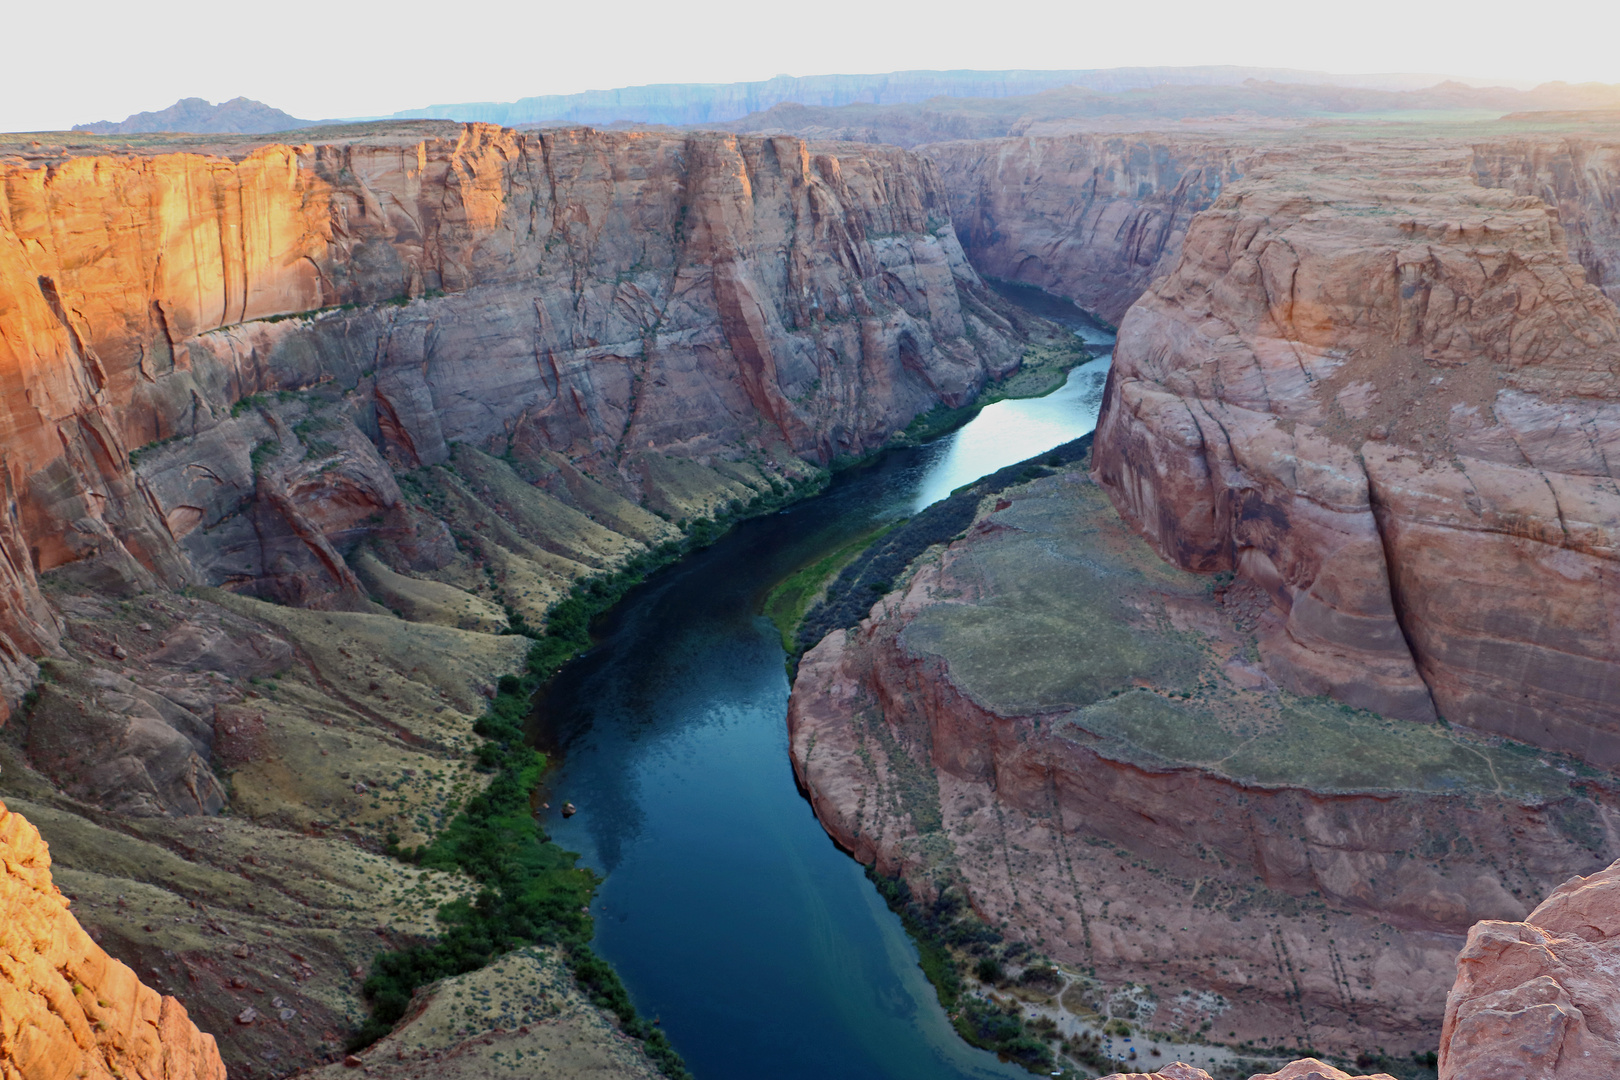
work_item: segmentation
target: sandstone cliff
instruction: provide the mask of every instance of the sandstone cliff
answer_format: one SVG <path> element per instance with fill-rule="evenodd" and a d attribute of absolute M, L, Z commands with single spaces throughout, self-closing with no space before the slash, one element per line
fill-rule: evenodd
<path fill-rule="evenodd" d="M 1079 134 L 1060 137 L 1032 137 L 934 143 L 921 151 L 937 164 L 958 233 L 977 270 L 992 277 L 1035 285 L 1074 300 L 1080 306 L 1116 324 L 1147 287 L 1174 266 L 1193 216 L 1210 206 L 1225 187 L 1261 164 L 1274 149 L 1258 148 L 1242 137 Z"/>
<path fill-rule="evenodd" d="M 228 157 L 194 153 L 114 155 L 32 147 L 0 168 L 0 381 L 9 514 L 3 526 L 0 619 L 8 700 L 32 679 L 27 657 L 52 650 L 61 630 L 39 592 L 38 575 L 72 564 L 72 577 L 127 586 L 224 584 L 295 602 L 358 590 L 337 562 L 375 529 L 416 536 L 416 516 L 400 499 L 390 470 L 446 464 L 458 444 L 518 459 L 533 475 L 584 468 L 622 501 L 680 512 L 678 492 L 737 484 L 757 490 L 813 461 L 869 449 L 935 402 L 957 404 L 1019 361 L 1018 334 L 994 311 L 956 241 L 936 178 L 927 163 L 893 149 L 824 152 L 796 140 L 559 132 L 527 136 L 491 127 L 420 124 L 361 129 L 327 145 L 246 147 Z M 319 400 L 283 425 L 268 400 L 244 416 L 238 401 L 265 392 L 317 392 Z M 698 483 L 684 463 L 734 462 Z M 150 443 L 168 443 L 138 472 L 127 458 Z M 443 565 L 441 557 L 417 554 L 406 574 Z M 321 436 L 309 453 L 309 424 L 349 434 Z M 659 529 L 646 521 L 629 529 L 639 544 Z M 349 464 L 332 473 L 330 447 Z"/>
<path fill-rule="evenodd" d="M 1268 673 L 1291 688 L 1414 720 L 1444 718 L 1612 765 L 1620 761 L 1620 641 L 1610 617 L 1620 512 L 1609 455 L 1620 353 L 1620 313 L 1570 257 L 1558 214 L 1540 199 L 1477 186 L 1455 151 L 1392 146 L 1337 160 L 1327 148 L 1317 152 L 1308 184 L 1295 167 L 1255 175 L 1194 220 L 1176 269 L 1139 300 L 1123 323 L 1097 441 L 1097 473 L 1127 518 L 1173 563 L 1201 571 L 1235 571 L 1271 596 L 1258 644 Z"/>
<path fill-rule="evenodd" d="M 106 954 L 81 928 L 52 879 L 50 851 L 32 824 L 0 803 L 0 974 L 0 1075 L 10 1080 L 54 1080 L 62 1078 L 162 1077 L 169 1080 L 224 1080 L 226 1072 L 212 1036 L 198 1031 L 177 999 L 159 994 L 143 985 L 131 969 Z"/>
<path fill-rule="evenodd" d="M 1564 877 L 1609 860 L 1618 852 L 1613 788 L 1596 771 L 1508 750 L 1431 725 L 1414 725 L 1287 692 L 1266 676 L 1254 647 L 1272 601 L 1258 586 L 1181 571 L 1160 562 L 1083 471 L 1060 473 L 985 500 L 976 526 L 943 550 L 924 557 L 856 630 L 834 632 L 802 657 L 788 716 L 795 768 L 828 832 L 860 860 L 904 877 L 919 896 L 958 886 L 987 923 L 1113 988 L 1139 987 L 1128 1021 L 1171 1033 L 1212 1025 L 1229 1045 L 1282 1039 L 1344 1055 L 1381 1047 L 1399 1056 L 1434 1049 L 1461 935 L 1479 918 L 1516 918 Z"/>

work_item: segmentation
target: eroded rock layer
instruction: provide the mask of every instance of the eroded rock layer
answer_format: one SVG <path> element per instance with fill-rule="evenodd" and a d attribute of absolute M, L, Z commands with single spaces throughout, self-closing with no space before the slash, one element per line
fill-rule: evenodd
<path fill-rule="evenodd" d="M 921 560 L 856 630 L 833 632 L 802 658 L 789 709 L 794 764 L 826 829 L 858 858 L 906 879 L 920 896 L 957 884 L 991 926 L 1111 985 L 1137 984 L 1143 1029 L 1191 1033 L 1207 1023 L 1237 1043 L 1286 1040 L 1350 1055 L 1379 1046 L 1398 1056 L 1433 1050 L 1463 933 L 1479 918 L 1515 918 L 1568 874 L 1606 863 L 1618 850 L 1612 785 L 1592 770 L 1491 745 L 1432 725 L 1413 725 L 1278 688 L 1259 664 L 1271 597 L 1253 584 L 1185 572 L 1159 561 L 1083 471 L 1067 471 L 986 500 L 967 535 Z"/>
<path fill-rule="evenodd" d="M 0 802 L 0 995 L 0 1075 L 9 1080 L 56 1080 L 62 1078 L 162 1077 L 166 1080 L 225 1080 L 226 1071 L 212 1036 L 198 1031 L 179 1001 L 145 987 L 130 968 L 107 955 L 85 932 L 68 909 L 70 904 L 52 880 L 50 851 L 32 824 Z"/>
<path fill-rule="evenodd" d="M 1282 167 L 1229 190 L 1191 225 L 1178 266 L 1134 306 L 1123 323 L 1096 446 L 1097 473 L 1122 511 L 1166 559 L 1195 571 L 1233 571 L 1271 596 L 1258 643 L 1268 673 L 1291 688 L 1414 720 L 1446 719 L 1613 765 L 1620 761 L 1620 625 L 1614 619 L 1620 508 L 1612 449 L 1620 388 L 1620 314 L 1572 258 L 1558 214 L 1539 198 L 1479 187 L 1451 151 L 1393 147 L 1337 161 L 1321 150 L 1310 173 Z"/>
<path fill-rule="evenodd" d="M 0 617 L 10 699 L 31 678 L 26 657 L 52 649 L 61 631 L 39 592 L 37 575 L 73 563 L 76 574 L 142 586 L 199 581 L 307 603 L 306 593 L 357 593 L 338 561 L 374 526 L 410 531 L 390 470 L 446 464 L 457 443 L 528 460 L 545 473 L 581 466 L 629 502 L 656 504 L 686 462 L 735 461 L 756 485 L 790 472 L 799 457 L 820 460 L 873 447 L 925 407 L 964 402 L 987 378 L 1017 365 L 1016 332 L 990 308 L 956 241 L 933 169 L 912 155 L 879 148 L 826 152 L 793 139 L 560 132 L 527 136 L 488 126 L 427 124 L 367 128 L 325 145 L 248 147 L 235 154 L 161 153 L 119 156 L 32 149 L 0 166 L 0 432 L 11 511 L 4 520 Z M 321 436 L 307 468 L 288 470 L 284 451 L 309 435 L 236 403 L 257 393 L 318 390 L 328 415 L 309 422 L 349 434 Z M 170 440 L 146 472 L 131 471 L 129 453 Z"/>

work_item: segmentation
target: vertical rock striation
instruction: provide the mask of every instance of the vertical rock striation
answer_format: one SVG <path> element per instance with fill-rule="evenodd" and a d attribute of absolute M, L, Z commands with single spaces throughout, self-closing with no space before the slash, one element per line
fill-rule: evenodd
<path fill-rule="evenodd" d="M 1538 198 L 1478 187 L 1455 152 L 1399 148 L 1354 159 L 1369 176 L 1352 180 L 1352 160 L 1318 154 L 1310 178 L 1284 168 L 1230 191 L 1193 223 L 1178 267 L 1136 303 L 1122 327 L 1097 441 L 1096 471 L 1122 512 L 1168 560 L 1194 570 L 1239 572 L 1274 601 L 1259 642 L 1268 670 L 1285 685 L 1411 720 L 1444 718 L 1613 765 L 1620 761 L 1620 642 L 1612 617 L 1620 505 L 1609 442 L 1615 429 L 1620 313 L 1570 257 L 1557 214 Z"/>
<path fill-rule="evenodd" d="M 1034 285 L 1064 296 L 1116 324 L 1148 286 L 1177 263 L 1192 217 L 1212 204 L 1223 190 L 1265 161 L 1268 153 L 1236 141 L 1194 136 L 1081 134 L 1058 137 L 1027 137 L 935 143 L 920 150 L 937 164 L 958 233 L 975 267 L 992 277 Z"/>
<path fill-rule="evenodd" d="M 62 567 L 107 587 L 313 579 L 318 592 L 354 593 L 356 586 L 337 566 L 373 513 L 391 514 L 400 502 L 389 470 L 445 463 L 458 442 L 504 453 L 559 454 L 637 502 L 649 494 L 666 459 L 826 459 L 871 448 L 933 403 L 961 404 L 989 377 L 1017 366 L 1019 338 L 964 260 L 933 167 L 906 152 L 880 148 L 821 150 L 798 140 L 568 131 L 524 135 L 490 126 L 424 123 L 364 128 L 326 144 L 109 157 L 42 150 L 0 161 L 0 441 L 8 504 L 0 535 L 0 690 L 13 702 L 30 679 L 29 658 L 54 650 L 61 629 L 40 595 L 37 575 Z M 248 452 L 293 438 L 250 417 L 229 428 L 244 396 L 318 387 L 340 394 L 345 424 L 376 447 L 344 477 L 282 476 Z M 222 568 L 212 536 L 220 524 L 250 511 L 277 541 Z M 129 467 L 130 453 L 154 442 L 210 440 L 227 455 L 202 462 L 155 454 L 151 477 Z M 329 535 L 313 506 L 348 506 Z M 277 550 L 295 553 L 293 568 L 276 571 Z M 288 584 L 277 596 L 301 602 L 305 589 Z"/>

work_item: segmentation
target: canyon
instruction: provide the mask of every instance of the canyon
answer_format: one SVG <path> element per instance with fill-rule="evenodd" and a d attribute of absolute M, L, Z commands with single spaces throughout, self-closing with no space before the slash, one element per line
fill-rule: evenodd
<path fill-rule="evenodd" d="M 1609 878 L 1562 887 L 1620 857 L 1614 562 L 1620 510 L 1611 455 L 1620 342 L 1617 141 L 1603 121 L 1512 120 L 1461 135 L 1303 124 L 1122 131 L 1031 125 L 1016 136 L 889 146 L 819 143 L 792 134 L 545 130 L 399 120 L 299 134 L 309 143 L 88 133 L 0 139 L 0 450 L 7 489 L 0 537 L 0 770 L 9 906 L 49 924 L 29 947 L 76 956 L 67 1034 L 91 1070 L 168 1057 L 171 1075 L 339 1073 L 373 954 L 433 935 L 438 904 L 474 893 L 470 879 L 388 856 L 429 841 L 483 784 L 475 725 L 552 607 L 573 589 L 750 511 L 815 490 L 832 466 L 869 456 L 930 409 L 957 410 L 1070 336 L 1002 299 L 985 277 L 1038 286 L 1120 326 L 1095 441 L 980 501 L 960 535 L 932 547 L 800 658 L 788 715 L 793 771 L 834 840 L 924 901 L 955 890 L 987 925 L 1132 1005 L 1131 1023 L 1252 1051 L 1409 1056 L 1440 1046 L 1442 1075 L 1471 1078 L 1501 1039 L 1608 1054 L 1600 984 Z M 557 946 L 540 944 L 422 991 L 398 1030 L 361 1055 L 368 1072 L 483 1074 L 533 1054 L 559 1074 L 654 1075 L 657 1066 L 570 977 Z M 39 982 L 18 1007 L 62 1017 L 62 986 Z M 103 984 L 121 1019 L 91 1036 Z M 776 113 L 824 135 L 827 118 Z"/>
<path fill-rule="evenodd" d="M 0 144 L 0 358 L 6 498 L 0 596 L 0 790 L 50 843 L 56 878 L 90 937 L 219 1039 L 219 1058 L 234 1076 L 280 1075 L 340 1058 L 367 1005 L 361 988 L 374 954 L 433 936 L 438 905 L 472 893 L 464 875 L 417 868 L 382 851 L 427 843 L 484 784 L 473 730 L 500 677 L 523 667 L 532 628 L 569 589 L 755 504 L 814 489 L 833 458 L 867 453 L 928 408 L 960 406 L 1057 332 L 988 291 L 963 257 L 931 165 L 898 149 L 815 148 L 792 138 L 512 131 L 425 121 L 342 129 L 332 141 L 288 146 L 228 138 L 75 135 Z M 413 1020 L 366 1058 L 482 1075 L 504 1055 L 539 1054 L 565 1074 L 653 1075 L 657 1067 L 574 982 L 557 946 L 541 945 L 423 996 Z M 515 980 L 525 989 L 485 1016 L 446 1003 Z"/>
<path fill-rule="evenodd" d="M 1612 142 L 1601 130 L 1472 141 L 1326 133 L 1234 137 L 1072 134 L 932 145 L 968 255 L 983 272 L 1062 293 L 1121 324 L 1090 461 L 983 499 L 972 527 L 921 557 L 868 612 L 804 653 L 789 710 L 795 770 L 832 837 L 925 900 L 958 889 L 988 925 L 1077 972 L 1138 994 L 1135 1021 L 1168 1033 L 1220 1029 L 1237 1049 L 1277 1035 L 1348 1057 L 1419 1052 L 1439 1041 L 1456 954 L 1476 921 L 1516 921 L 1562 880 L 1615 859 L 1614 746 L 1620 640 L 1614 637 L 1615 477 L 1608 451 L 1617 371 Z"/>

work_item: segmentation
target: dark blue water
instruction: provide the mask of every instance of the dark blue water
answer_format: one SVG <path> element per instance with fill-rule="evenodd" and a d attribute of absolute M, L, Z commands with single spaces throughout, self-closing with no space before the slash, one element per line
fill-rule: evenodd
<path fill-rule="evenodd" d="M 880 522 L 912 513 L 928 497 L 1091 430 L 1105 362 L 1074 373 L 1066 389 L 1039 401 L 1001 403 L 960 431 L 926 447 L 896 451 L 837 478 L 827 492 L 777 515 L 744 523 L 717 544 L 660 573 L 626 599 L 600 629 L 598 645 L 560 674 L 540 707 L 540 744 L 562 763 L 547 782 L 552 806 L 567 798 L 580 808 L 576 817 L 545 822 L 553 837 L 607 877 L 596 902 L 597 949 L 617 967 L 641 1012 L 658 1019 L 699 1080 L 739 1078 L 930 1080 L 1028 1076 L 957 1039 L 917 963 L 917 950 L 856 863 L 832 844 L 796 787 L 789 761 L 785 720 L 789 687 L 778 633 L 758 612 L 771 585 Z M 1038 425 L 1040 437 L 985 438 L 982 424 L 1022 437 Z M 964 477 L 940 489 L 942 471 Z"/>

